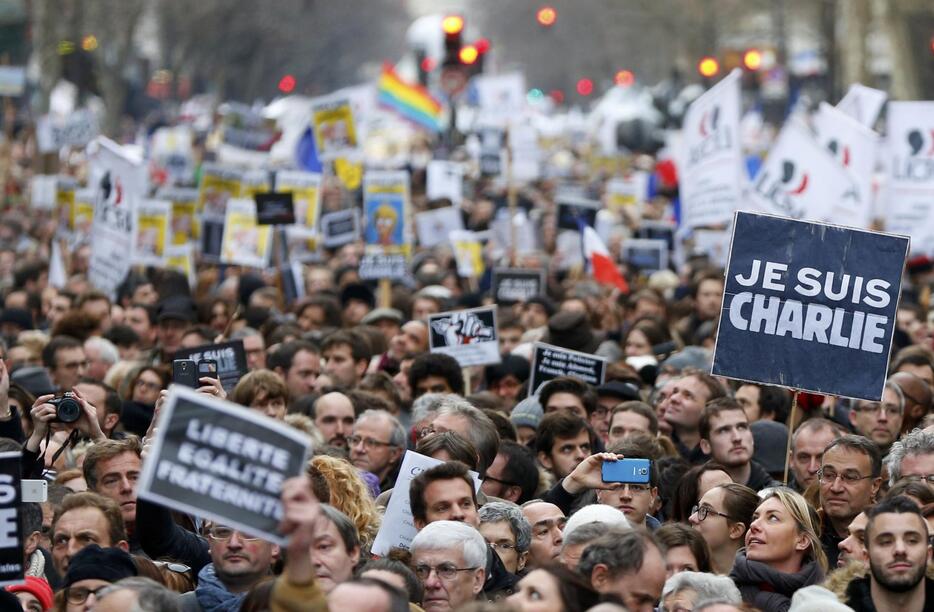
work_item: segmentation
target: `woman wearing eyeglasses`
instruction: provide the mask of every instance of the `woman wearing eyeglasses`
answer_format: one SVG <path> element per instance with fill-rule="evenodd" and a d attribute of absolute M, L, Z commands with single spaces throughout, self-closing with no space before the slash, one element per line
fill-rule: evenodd
<path fill-rule="evenodd" d="M 693 507 L 689 520 L 692 526 L 702 535 L 709 549 L 711 570 L 718 575 L 728 575 L 732 568 L 737 554 L 744 544 L 744 538 L 754 512 L 760 501 L 755 492 L 746 486 L 734 483 L 715 486 L 704 494 L 697 505 Z"/>
<path fill-rule="evenodd" d="M 750 527 L 745 536 L 746 549 L 738 554 L 730 575 L 739 589 L 744 601 L 765 612 L 784 612 L 788 610 L 792 596 L 798 589 L 821 583 L 827 570 L 827 560 L 820 543 L 818 515 L 799 493 L 784 487 L 770 490 L 756 509 Z"/>

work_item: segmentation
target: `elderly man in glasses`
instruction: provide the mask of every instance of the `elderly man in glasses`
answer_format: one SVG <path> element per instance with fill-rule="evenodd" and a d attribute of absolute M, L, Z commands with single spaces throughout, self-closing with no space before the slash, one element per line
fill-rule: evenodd
<path fill-rule="evenodd" d="M 824 451 L 818 476 L 820 498 L 821 532 L 821 542 L 831 567 L 836 566 L 839 553 L 839 543 L 849 535 L 849 527 L 853 520 L 873 503 L 881 485 L 881 457 L 878 447 L 866 437 L 854 435 L 845 435 L 831 442 Z"/>
<path fill-rule="evenodd" d="M 413 539 L 411 546 L 413 568 L 424 589 L 422 607 L 427 612 L 446 612 L 456 609 L 473 600 L 483 591 L 487 556 L 487 545 L 482 535 L 472 526 L 463 522 L 442 520 L 428 524 Z"/>
<path fill-rule="evenodd" d="M 354 425 L 353 432 L 347 439 L 352 462 L 356 467 L 372 473 L 380 479 L 380 489 L 384 491 L 393 488 L 398 474 L 398 468 L 406 446 L 406 431 L 399 421 L 388 412 L 383 410 L 367 410 L 358 417 Z"/>

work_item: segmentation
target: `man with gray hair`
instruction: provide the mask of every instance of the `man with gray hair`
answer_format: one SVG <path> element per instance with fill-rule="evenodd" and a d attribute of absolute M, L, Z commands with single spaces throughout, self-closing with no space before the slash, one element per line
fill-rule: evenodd
<path fill-rule="evenodd" d="M 252 371 L 266 368 L 266 348 L 265 341 L 262 335 L 258 330 L 249 327 L 245 327 L 235 331 L 230 336 L 230 341 L 242 340 L 248 369 Z"/>
<path fill-rule="evenodd" d="M 151 579 L 143 577 L 129 577 L 118 581 L 97 594 L 94 610 L 101 612 L 176 612 L 180 610 L 178 602 L 178 594 L 168 589 Z"/>
<path fill-rule="evenodd" d="M 494 462 L 498 451 L 499 441 L 498 431 L 492 421 L 481 411 L 460 397 L 448 395 L 441 399 L 430 426 L 421 432 L 421 437 L 441 432 L 451 431 L 471 442 L 478 451 L 478 471 L 482 480 L 485 476 L 486 469 Z"/>
<path fill-rule="evenodd" d="M 662 604 L 659 609 L 660 612 L 668 612 L 680 609 L 686 609 L 690 610 L 709 601 L 715 601 L 737 605 L 742 604 L 742 597 L 737 587 L 730 578 L 707 573 L 684 571 L 673 575 L 665 583 L 662 593 Z"/>
<path fill-rule="evenodd" d="M 903 478 L 909 478 L 921 480 L 934 490 L 934 433 L 919 429 L 915 429 L 900 440 L 894 443 L 884 461 L 889 473 L 890 485 L 894 485 Z"/>
<path fill-rule="evenodd" d="M 579 524 L 570 530 L 565 527 L 559 558 L 560 563 L 572 571 L 577 571 L 584 551 L 589 545 L 609 533 L 622 533 L 629 529 L 627 520 L 626 526 L 610 525 L 600 521 L 591 521 L 583 524 Z M 621 510 L 611 509 L 622 514 Z"/>
<path fill-rule="evenodd" d="M 357 419 L 353 428 L 353 432 L 347 439 L 352 463 L 358 468 L 376 475 L 380 482 L 380 490 L 384 491 L 394 487 L 400 462 L 406 448 L 406 431 L 399 421 L 387 411 L 370 409 L 363 412 Z"/>
<path fill-rule="evenodd" d="M 466 523 L 451 521 L 436 521 L 425 526 L 412 541 L 410 549 L 412 554 L 411 564 L 424 589 L 422 608 L 427 612 L 448 612 L 476 599 L 484 588 L 487 547 L 483 536 L 475 529 Z"/>
<path fill-rule="evenodd" d="M 117 348 L 113 343 L 106 339 L 98 336 L 94 336 L 89 338 L 85 341 L 83 346 L 87 362 L 87 368 L 84 376 L 100 382 L 103 381 L 108 371 L 120 358 L 119 352 Z"/>
<path fill-rule="evenodd" d="M 490 502 L 478 509 L 480 524 L 479 530 L 489 545 L 497 554 L 508 572 L 515 574 L 524 569 L 527 559 L 531 542 L 531 526 L 525 518 L 518 506 L 509 502 Z"/>
<path fill-rule="evenodd" d="M 591 543 L 584 551 L 578 566 L 579 573 L 589 580 L 593 589 L 602 594 L 610 594 L 619 597 L 630 612 L 653 612 L 656 603 L 660 598 L 666 577 L 666 565 L 660 544 L 650 532 L 642 530 L 631 530 L 626 532 L 608 534 Z"/>

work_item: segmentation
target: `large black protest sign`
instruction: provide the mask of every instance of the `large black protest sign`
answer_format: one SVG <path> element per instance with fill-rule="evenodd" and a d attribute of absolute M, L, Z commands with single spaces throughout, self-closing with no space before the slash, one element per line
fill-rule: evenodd
<path fill-rule="evenodd" d="M 444 353 L 454 357 L 462 367 L 497 363 L 501 362 L 496 324 L 496 306 L 441 313 L 428 316 L 430 352 Z"/>
<path fill-rule="evenodd" d="M 750 213 L 738 212 L 735 218 L 725 289 L 712 373 L 732 378 L 785 386 L 794 389 L 878 401 L 882 395 L 893 335 L 900 284 L 910 240 L 905 237 Z"/>
<path fill-rule="evenodd" d="M 492 294 L 496 303 L 503 304 L 511 304 L 517 302 L 524 302 L 535 296 L 543 295 L 545 291 L 544 270 L 503 269 L 493 269 Z"/>
<path fill-rule="evenodd" d="M 606 360 L 595 355 L 583 353 L 540 342 L 535 342 L 533 349 L 531 376 L 529 387 L 529 396 L 536 395 L 543 384 L 555 378 L 563 376 L 571 376 L 579 379 L 593 386 L 598 386 L 604 383 Z"/>
<path fill-rule="evenodd" d="M 21 452 L 6 452 L 0 454 L 0 585 L 20 583 L 24 580 L 23 537 L 20 517 L 21 491 Z"/>
<path fill-rule="evenodd" d="M 171 390 L 160 417 L 158 433 L 139 479 L 138 496 L 173 509 L 207 518 L 279 544 L 285 543 L 276 531 L 282 517 L 281 492 L 283 481 L 302 474 L 310 446 L 307 436 L 256 411 L 183 388 L 175 386 Z"/>
<path fill-rule="evenodd" d="M 596 216 L 600 206 L 599 201 L 576 197 L 567 196 L 563 196 L 558 199 L 557 216 L 557 224 L 559 229 L 566 229 L 579 231 L 581 223 L 590 227 L 594 227 L 596 223 Z"/>
<path fill-rule="evenodd" d="M 295 223 L 295 212 L 292 192 L 267 192 L 254 194 L 254 200 L 256 204 L 257 225 L 289 225 Z"/>
<path fill-rule="evenodd" d="M 190 349 L 180 349 L 174 354 L 174 359 L 189 359 L 198 362 L 203 359 L 216 361 L 218 368 L 218 377 L 223 387 L 228 393 L 234 388 L 241 377 L 247 373 L 247 367 L 246 356 L 242 340 L 201 346 Z"/>
<path fill-rule="evenodd" d="M 324 246 L 328 248 L 337 248 L 358 239 L 360 235 L 359 220 L 357 209 L 345 209 L 322 215 L 320 222 Z"/>

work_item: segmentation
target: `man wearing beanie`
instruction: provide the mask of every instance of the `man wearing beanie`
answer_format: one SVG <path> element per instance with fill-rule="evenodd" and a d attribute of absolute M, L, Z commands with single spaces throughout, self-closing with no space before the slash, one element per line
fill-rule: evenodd
<path fill-rule="evenodd" d="M 64 591 L 69 610 L 91 610 L 97 601 L 96 594 L 104 588 L 123 578 L 137 575 L 137 569 L 130 555 L 119 548 L 103 548 L 93 543 L 79 551 L 71 560 L 64 581 Z"/>
<path fill-rule="evenodd" d="M 27 612 L 39 611 L 44 612 L 50 610 L 53 604 L 53 592 L 51 587 L 45 579 L 31 576 L 26 576 L 25 583 L 7 586 L 6 591 L 15 595 L 24 611 Z"/>

